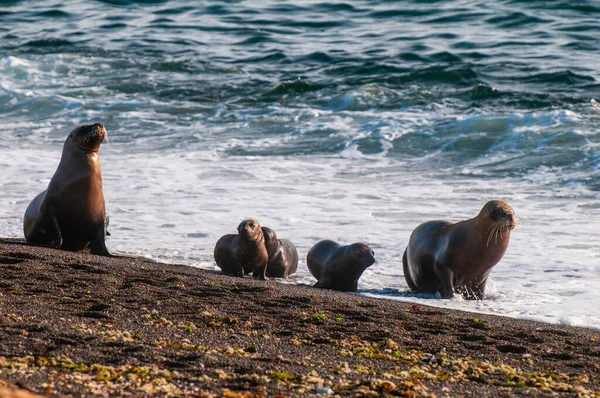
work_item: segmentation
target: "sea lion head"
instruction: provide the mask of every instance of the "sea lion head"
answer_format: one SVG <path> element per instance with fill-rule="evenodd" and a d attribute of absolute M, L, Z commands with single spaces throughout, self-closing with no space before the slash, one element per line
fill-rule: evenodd
<path fill-rule="evenodd" d="M 374 251 L 367 245 L 360 243 L 354 243 L 348 247 L 348 254 L 354 259 L 353 263 L 364 270 L 372 265 L 375 261 L 374 255 Z"/>
<path fill-rule="evenodd" d="M 245 241 L 254 241 L 259 243 L 264 240 L 263 231 L 260 225 L 256 220 L 252 219 L 248 219 L 241 222 L 238 227 L 238 232 L 241 238 Z"/>
<path fill-rule="evenodd" d="M 76 128 L 70 133 L 67 139 L 67 142 L 71 142 L 77 148 L 85 152 L 97 152 L 101 143 L 107 135 L 106 130 L 102 124 L 98 123 L 94 124 L 86 124 Z"/>
<path fill-rule="evenodd" d="M 504 201 L 496 200 L 492 200 L 485 204 L 478 216 L 486 220 L 487 226 L 487 233 L 488 235 L 486 244 L 488 247 L 492 239 L 496 244 L 499 238 L 504 239 L 506 235 L 518 225 L 518 221 L 515 216 L 513 208 Z"/>
<path fill-rule="evenodd" d="M 262 227 L 262 231 L 264 238 L 265 246 L 270 249 L 270 246 L 276 246 L 277 244 L 277 236 L 275 232 L 271 229 L 267 227 Z"/>

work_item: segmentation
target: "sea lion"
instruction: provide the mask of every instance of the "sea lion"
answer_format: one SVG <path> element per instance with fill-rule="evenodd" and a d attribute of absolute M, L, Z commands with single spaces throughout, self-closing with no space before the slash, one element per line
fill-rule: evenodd
<path fill-rule="evenodd" d="M 375 262 L 374 253 L 367 244 L 357 243 L 345 246 L 342 246 L 335 242 L 330 240 L 323 240 L 314 245 L 310 250 L 307 256 L 307 265 L 311 273 L 318 281 L 314 286 L 316 287 L 349 292 L 356 292 L 358 281 L 365 270 Z"/>
<path fill-rule="evenodd" d="M 439 292 L 442 298 L 451 298 L 456 291 L 468 299 L 481 299 L 484 295 L 487 279 L 492 267 L 500 261 L 508 247 L 511 230 L 518 224 L 512 207 L 500 200 L 487 202 L 476 217 L 453 224 L 446 221 L 429 221 L 418 226 L 411 234 L 408 246 L 403 255 L 404 276 L 410 289 L 414 292 L 434 293 Z"/>
<path fill-rule="evenodd" d="M 64 144 L 60 162 L 46 190 L 37 195 L 27 207 L 24 218 L 24 234 L 28 243 L 75 251 L 83 250 L 89 247 L 91 254 L 111 256 L 105 245 L 105 239 L 107 235 L 108 218 L 105 212 L 105 204 L 102 187 L 99 153 L 99 148 L 107 133 L 103 125 L 97 123 L 90 125 L 83 125 L 71 131 Z"/>
<path fill-rule="evenodd" d="M 267 278 L 266 274 L 268 259 L 268 254 L 265 244 L 263 231 L 259 223 L 256 220 L 248 219 L 241 222 L 238 227 L 238 235 L 232 234 L 228 234 L 221 237 L 216 244 L 214 251 L 214 257 L 217 264 L 225 274 L 243 277 L 244 275 L 257 271 L 255 275 L 263 279 Z"/>
<path fill-rule="evenodd" d="M 296 248 L 291 241 L 284 239 L 278 239 L 275 232 L 271 229 L 267 227 L 262 227 L 265 243 L 267 249 L 268 255 L 267 276 L 277 278 L 286 278 L 296 272 L 298 263 L 298 254 Z"/>

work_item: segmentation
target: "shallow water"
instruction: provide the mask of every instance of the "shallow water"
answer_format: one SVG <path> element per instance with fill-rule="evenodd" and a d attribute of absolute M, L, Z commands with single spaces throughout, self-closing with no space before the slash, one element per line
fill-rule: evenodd
<path fill-rule="evenodd" d="M 339 2 L 221 2 L 117 1 L 36 3 L 4 2 L 0 9 L 0 113 L 3 127 L 0 151 L 0 236 L 22 236 L 22 213 L 33 196 L 45 188 L 58 163 L 63 140 L 71 129 L 84 122 L 104 122 L 111 138 L 101 149 L 104 190 L 111 222 L 108 245 L 111 250 L 213 269 L 212 248 L 221 234 L 232 233 L 244 217 L 254 217 L 297 245 L 301 260 L 294 283 L 314 283 L 304 264 L 307 250 L 320 239 L 329 238 L 344 243 L 363 241 L 373 246 L 378 262 L 365 273 L 359 285 L 362 293 L 466 310 L 600 328 L 600 275 L 598 242 L 599 213 L 600 67 L 596 59 L 600 46 L 600 8 L 592 2 L 502 2 L 456 1 L 377 1 Z M 488 199 L 504 199 L 513 206 L 522 225 L 513 232 L 507 255 L 493 270 L 486 301 L 443 300 L 409 294 L 402 273 L 401 256 L 413 228 L 429 219 L 459 220 L 475 216 Z"/>

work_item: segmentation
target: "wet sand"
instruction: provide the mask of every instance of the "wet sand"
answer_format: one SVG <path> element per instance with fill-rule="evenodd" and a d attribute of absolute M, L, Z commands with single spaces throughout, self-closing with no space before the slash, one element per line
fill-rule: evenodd
<path fill-rule="evenodd" d="M 551 396 L 555 395 L 600 397 L 600 332 L 591 329 L 568 327 L 422 306 L 269 281 L 230 277 L 192 267 L 157 263 L 141 258 L 118 257 L 110 258 L 23 245 L 19 240 L 0 239 L 0 397 L 29 392 L 46 396 L 189 396 L 196 397 L 337 396 Z"/>

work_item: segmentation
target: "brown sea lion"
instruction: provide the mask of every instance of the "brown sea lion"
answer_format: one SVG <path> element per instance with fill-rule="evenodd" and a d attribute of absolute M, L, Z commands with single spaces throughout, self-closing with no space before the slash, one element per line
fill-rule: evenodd
<path fill-rule="evenodd" d="M 413 292 L 440 293 L 442 298 L 451 298 L 456 291 L 468 299 L 481 299 L 484 295 L 487 279 L 492 267 L 500 261 L 508 247 L 511 230 L 518 224 L 512 207 L 502 201 L 494 200 L 487 203 L 476 217 L 453 224 L 446 221 L 429 221 L 418 226 L 411 234 L 408 246 L 403 255 L 403 263 L 404 275 L 409 287 Z"/>
<path fill-rule="evenodd" d="M 275 278 L 286 278 L 296 272 L 298 263 L 298 256 L 296 248 L 291 241 L 284 239 L 278 239 L 275 232 L 271 229 L 267 227 L 262 227 L 265 243 L 268 253 L 268 257 L 267 276 Z"/>
<path fill-rule="evenodd" d="M 244 275 L 257 271 L 256 275 L 262 279 L 266 279 L 266 274 L 268 259 L 268 254 L 265 244 L 263 231 L 259 223 L 256 220 L 248 219 L 241 222 L 238 227 L 238 235 L 232 234 L 225 235 L 220 238 L 216 244 L 214 251 L 214 257 L 217 264 L 225 274 L 243 277 Z"/>
<path fill-rule="evenodd" d="M 307 265 L 311 273 L 319 281 L 313 286 L 317 287 L 341 291 L 352 292 L 357 291 L 357 285 L 359 279 L 365 270 L 375 262 L 373 250 L 367 245 L 360 243 L 356 243 L 346 246 L 342 246 L 335 242 L 330 240 L 324 240 L 319 242 L 311 248 L 307 256 Z"/>
<path fill-rule="evenodd" d="M 59 165 L 46 190 L 35 197 L 26 210 L 24 218 L 24 234 L 28 243 L 75 251 L 83 250 L 89 247 L 91 254 L 110 256 L 105 244 L 107 234 L 108 218 L 105 212 L 105 204 L 102 187 L 99 153 L 99 147 L 107 134 L 104 125 L 98 123 L 91 125 L 83 125 L 73 130 L 66 139 Z"/>

